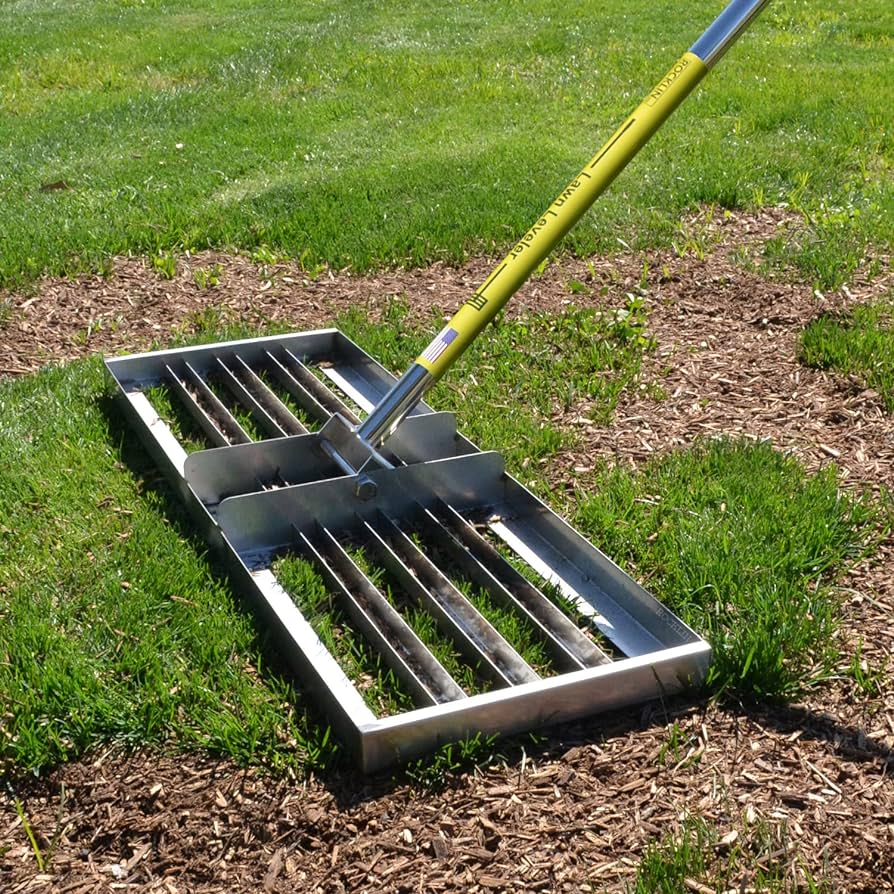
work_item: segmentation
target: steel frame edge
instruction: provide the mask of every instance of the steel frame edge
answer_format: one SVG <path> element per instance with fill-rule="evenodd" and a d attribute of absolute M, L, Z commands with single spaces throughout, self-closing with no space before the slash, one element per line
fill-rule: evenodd
<path fill-rule="evenodd" d="M 711 645 L 696 634 L 696 641 L 599 666 L 562 674 L 384 718 L 377 718 L 295 606 L 296 624 L 282 617 L 262 577 L 248 566 L 183 476 L 183 451 L 140 390 L 128 390 L 115 369 L 141 357 L 177 357 L 191 348 L 104 359 L 107 374 L 116 387 L 118 401 L 137 436 L 200 527 L 207 544 L 217 550 L 239 592 L 250 598 L 257 612 L 271 628 L 282 655 L 296 675 L 301 686 L 312 692 L 342 743 L 356 756 L 363 772 L 374 772 L 428 752 L 440 745 L 478 733 L 506 735 L 564 722 L 678 693 L 703 679 L 711 657 Z M 247 340 L 273 343 L 303 335 L 345 337 L 336 328 Z M 198 349 L 221 350 L 238 345 L 239 341 L 197 346 Z M 375 365 L 376 360 L 351 343 Z M 522 490 L 524 485 L 507 475 Z"/>

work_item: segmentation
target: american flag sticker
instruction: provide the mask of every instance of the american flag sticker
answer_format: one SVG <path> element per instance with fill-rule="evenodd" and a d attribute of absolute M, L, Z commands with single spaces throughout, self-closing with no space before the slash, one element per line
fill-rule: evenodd
<path fill-rule="evenodd" d="M 435 363 L 449 346 L 458 336 L 459 333 L 448 325 L 440 332 L 419 357 L 431 364 Z"/>

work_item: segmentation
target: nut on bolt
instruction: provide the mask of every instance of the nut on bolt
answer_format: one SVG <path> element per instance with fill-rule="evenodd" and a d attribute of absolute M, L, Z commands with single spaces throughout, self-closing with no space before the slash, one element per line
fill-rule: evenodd
<path fill-rule="evenodd" d="M 367 475 L 362 475 L 358 477 L 355 489 L 355 495 L 359 500 L 367 501 L 374 498 L 377 493 L 377 483 Z"/>

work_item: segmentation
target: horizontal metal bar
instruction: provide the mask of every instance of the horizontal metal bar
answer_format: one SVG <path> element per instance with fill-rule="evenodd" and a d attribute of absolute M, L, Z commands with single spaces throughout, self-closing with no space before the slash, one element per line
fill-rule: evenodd
<path fill-rule="evenodd" d="M 166 364 L 165 368 L 169 385 L 174 393 L 186 410 L 209 439 L 213 445 L 220 447 L 230 446 L 230 440 L 221 428 L 205 410 L 170 366 Z"/>
<path fill-rule="evenodd" d="M 387 664 L 408 688 L 419 705 L 437 704 L 467 697 L 465 693 L 426 647 L 397 611 L 356 564 L 328 529 L 320 527 L 317 536 L 312 539 L 297 531 L 297 537 L 322 571 L 329 585 L 341 593 L 348 612 L 363 634 L 380 653 Z"/>
<path fill-rule="evenodd" d="M 703 640 L 689 644 L 537 681 L 517 687 L 499 689 L 471 696 L 466 700 L 384 718 L 361 731 L 361 751 L 364 771 L 373 772 L 397 761 L 406 761 L 445 742 L 461 740 L 471 735 L 506 735 L 578 719 L 598 712 L 667 697 L 691 686 L 704 678 L 710 657 L 710 647 Z"/>
<path fill-rule="evenodd" d="M 222 351 L 237 350 L 250 364 L 261 363 L 267 351 L 287 349 L 303 357 L 322 358 L 363 355 L 359 348 L 349 339 L 335 329 L 324 329 L 284 335 L 278 335 L 163 350 L 121 357 L 107 358 L 105 364 L 111 375 L 126 389 L 131 383 L 162 378 L 163 365 L 187 362 L 198 371 L 204 371 L 213 365 L 215 357 Z"/>
<path fill-rule="evenodd" d="M 494 494 L 494 483 L 501 484 L 504 466 L 501 456 L 494 453 L 478 453 L 471 455 L 409 465 L 389 470 L 376 470 L 367 474 L 378 489 L 374 500 L 366 505 L 357 498 L 357 476 L 345 476 L 316 481 L 264 493 L 229 497 L 221 502 L 217 516 L 218 522 L 234 549 L 241 554 L 262 553 L 293 543 L 292 524 L 306 533 L 312 533 L 315 520 L 337 532 L 350 526 L 358 509 L 380 508 L 396 519 L 405 517 L 424 494 L 435 493 L 459 508 L 466 509 L 462 502 L 464 498 L 481 494 L 503 498 L 502 487 Z M 271 443 L 289 443 L 282 440 Z"/>
<path fill-rule="evenodd" d="M 287 438 L 273 439 L 221 449 L 200 451 L 190 454 L 185 463 L 183 473 L 195 493 L 204 504 L 214 506 L 227 497 L 253 493 L 273 485 L 280 486 L 286 482 L 290 485 L 321 481 L 342 474 L 319 448 L 315 434 Z"/>
<path fill-rule="evenodd" d="M 512 565 L 456 511 L 439 500 L 431 511 L 425 510 L 418 515 L 422 523 L 450 553 L 452 560 L 479 585 L 486 588 L 505 606 L 518 612 L 536 629 L 561 670 L 575 670 L 610 662 L 610 658 L 601 650 L 551 601 Z"/>
<path fill-rule="evenodd" d="M 372 544 L 382 562 L 408 592 L 433 614 L 444 632 L 453 639 L 458 648 L 471 660 L 479 662 L 483 672 L 499 685 L 516 685 L 540 678 L 509 643 L 434 564 L 429 560 L 391 518 L 379 511 L 375 521 L 365 523 Z"/>

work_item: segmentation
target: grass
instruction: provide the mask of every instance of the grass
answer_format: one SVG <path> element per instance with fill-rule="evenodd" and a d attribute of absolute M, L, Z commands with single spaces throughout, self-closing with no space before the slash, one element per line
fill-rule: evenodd
<path fill-rule="evenodd" d="M 105 271 L 113 253 L 143 253 L 159 277 L 175 276 L 180 252 L 208 247 L 235 247 L 265 265 L 290 256 L 315 277 L 328 265 L 358 270 L 506 250 L 718 10 L 718 1 L 697 0 L 684 18 L 640 1 L 603 3 L 596 16 L 580 2 L 380 6 L 235 0 L 173 5 L 154 0 L 82 0 L 64 7 L 18 0 L 0 42 L 0 288 L 25 287 L 44 272 Z M 104 742 L 206 749 L 282 770 L 325 765 L 338 751 L 324 724 L 265 656 L 273 655 L 131 439 L 110 421 L 99 363 L 91 360 L 0 385 L 0 771 L 40 771 Z M 706 203 L 738 208 L 784 204 L 802 215 L 801 231 L 768 245 L 767 264 L 793 265 L 821 289 L 840 285 L 894 235 L 889 117 L 894 88 L 885 74 L 893 33 L 884 0 L 807 4 L 777 0 L 569 239 L 568 248 L 582 254 L 614 247 L 619 234 L 634 248 L 664 244 L 698 256 L 705 240 L 677 225 L 683 210 Z M 604 469 L 580 484 L 576 523 L 715 645 L 710 690 L 761 699 L 790 699 L 837 667 L 835 575 L 867 547 L 878 521 L 871 503 L 839 494 L 832 469 L 813 476 L 766 445 L 723 442 L 658 459 L 638 475 Z M 499 448 L 526 484 L 546 493 L 548 461 L 574 440 L 554 422 L 554 413 L 573 408 L 606 422 L 650 345 L 641 308 L 634 297 L 614 314 L 579 311 L 499 321 L 432 397 L 437 408 L 457 411 L 462 431 L 485 448 Z M 890 402 L 890 304 L 855 311 L 851 320 L 819 320 L 804 333 L 802 358 L 860 377 Z M 401 370 L 436 331 L 396 300 L 379 326 L 350 311 L 338 323 L 387 366 Z M 332 643 L 379 711 L 400 710 L 402 695 L 356 640 L 337 632 L 318 582 L 296 566 L 283 572 L 297 598 L 326 611 Z M 214 340 L 240 336 L 221 308 L 209 307 L 174 337 Z M 657 847 L 646 864 L 668 862 L 677 851 L 716 853 L 710 828 Z M 490 750 L 485 740 L 447 748 L 431 765 L 436 771 Z M 875 684 L 856 654 L 851 665 L 856 684 L 870 692 Z M 220 273 L 213 267 L 196 271 L 197 286 L 215 289 Z M 159 406 L 191 437 L 175 406 L 159 391 Z M 0 332 L 12 318 L 12 301 L 0 296 Z M 418 616 L 412 623 L 434 644 L 440 636 Z"/>
<path fill-rule="evenodd" d="M 364 549 L 358 546 L 348 548 L 350 556 L 367 577 L 378 587 L 390 604 L 400 612 L 407 623 L 453 679 L 467 694 L 472 695 L 487 691 L 491 688 L 492 682 L 481 675 L 478 663 L 470 661 L 458 652 L 453 642 L 439 630 L 433 616 L 409 598 L 398 588 L 394 587 L 382 567 L 375 564 L 369 559 Z"/>
<path fill-rule="evenodd" d="M 193 417 L 188 413 L 180 399 L 166 385 L 159 385 L 145 389 L 144 393 L 158 415 L 163 419 L 186 452 L 190 453 L 211 448 L 213 444 L 200 428 Z"/>
<path fill-rule="evenodd" d="M 328 588 L 311 563 L 301 557 L 289 555 L 278 559 L 274 565 L 274 573 L 372 709 L 379 717 L 413 709 L 412 700 L 395 676 L 365 644 L 361 634 L 354 630 L 341 605 L 338 595 Z M 392 581 L 384 568 L 369 558 L 365 549 L 355 544 L 344 546 L 351 558 L 398 612 L 455 681 L 470 695 L 488 691 L 493 684 L 477 663 L 464 658 L 447 635 L 438 629 L 434 617 Z M 513 612 L 496 604 L 489 594 L 470 582 L 451 574 L 453 582 L 482 615 L 494 625 L 531 668 L 543 675 L 553 673 L 543 645 L 528 622 Z M 439 562 L 429 544 L 416 544 L 444 570 L 450 565 Z M 449 749 L 442 757 L 446 760 L 454 753 Z"/>
<path fill-rule="evenodd" d="M 704 443 L 657 458 L 636 474 L 620 468 L 598 472 L 578 494 L 575 522 L 595 543 L 712 643 L 714 655 L 707 683 L 710 691 L 748 699 L 789 700 L 832 673 L 840 662 L 835 635 L 840 603 L 833 584 L 842 571 L 869 549 L 884 519 L 871 501 L 839 492 L 834 467 L 809 475 L 797 461 L 774 450 L 769 444 L 726 440 Z"/>
<path fill-rule="evenodd" d="M 775 827 L 761 820 L 741 833 L 733 829 L 724 836 L 718 827 L 702 818 L 689 816 L 685 819 L 678 831 L 648 845 L 639 864 L 634 882 L 628 889 L 629 894 L 678 894 L 685 891 L 747 891 L 762 894 L 820 894 L 833 890 L 826 881 L 814 877 L 791 853 L 791 846 L 784 823 Z"/>
<path fill-rule="evenodd" d="M 594 13 L 587 4 L 548 2 L 380 5 L 234 0 L 169 4 L 156 0 L 84 0 L 62 6 L 22 0 L 10 4 L 0 41 L 0 288 L 30 283 L 41 274 L 105 268 L 110 255 L 132 252 L 151 256 L 161 276 L 171 276 L 179 252 L 213 246 L 299 259 L 309 269 L 412 264 L 508 249 L 722 6 L 717 0 L 696 0 L 683 17 L 643 0 L 611 0 Z M 832 0 L 817 8 L 790 0 L 776 1 L 578 229 L 567 244 L 579 254 L 615 247 L 618 235 L 635 247 L 672 243 L 682 210 L 708 202 L 730 207 L 786 204 L 803 214 L 803 235 L 779 248 L 821 286 L 835 285 L 876 245 L 889 245 L 894 226 L 889 115 L 894 87 L 886 74 L 893 33 L 886 0 Z"/>
<path fill-rule="evenodd" d="M 808 366 L 836 371 L 844 375 L 853 376 L 867 387 L 877 391 L 887 412 L 894 413 L 894 298 L 890 296 L 874 304 L 857 307 L 847 316 L 825 316 L 811 322 L 801 335 L 800 358 Z"/>
<path fill-rule="evenodd" d="M 358 631 L 354 630 L 348 617 L 311 563 L 299 557 L 287 556 L 276 561 L 273 569 L 278 581 L 293 599 L 320 639 L 361 693 L 368 705 L 377 716 L 387 716 L 414 708 L 411 697 L 390 669 L 385 666 L 381 658 L 366 642 Z"/>
<path fill-rule="evenodd" d="M 128 462 L 147 463 L 142 452 L 135 453 L 131 437 L 110 426 L 100 363 L 90 360 L 0 384 L 0 635 L 0 770 L 35 771 L 69 759 L 100 742 L 208 749 L 242 761 L 281 768 L 320 764 L 333 758 L 335 750 L 324 724 L 305 712 L 304 699 L 262 656 L 271 655 L 245 607 L 238 602 L 205 557 L 205 546 L 182 532 L 192 528 L 153 471 L 130 472 Z"/>

